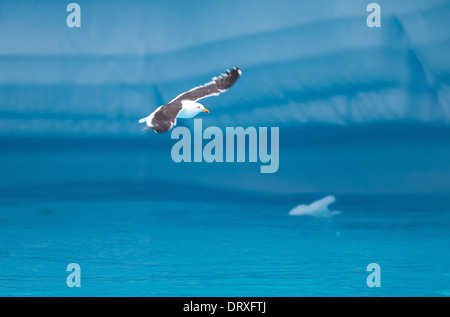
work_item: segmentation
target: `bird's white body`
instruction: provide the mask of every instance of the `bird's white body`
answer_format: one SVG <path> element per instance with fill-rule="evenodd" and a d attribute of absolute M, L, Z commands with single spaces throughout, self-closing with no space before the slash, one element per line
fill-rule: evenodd
<path fill-rule="evenodd" d="M 182 100 L 182 108 L 177 117 L 177 118 L 181 118 L 185 119 L 194 117 L 201 112 L 209 112 L 202 104 L 192 101 L 188 100 L 184 100 L 183 102 Z M 146 122 L 147 127 L 151 128 L 152 126 L 152 121 L 155 114 L 157 112 L 161 109 L 162 106 L 160 106 L 148 116 L 139 120 L 140 123 Z"/>
<path fill-rule="evenodd" d="M 202 104 L 192 101 L 188 100 L 184 100 L 183 102 L 182 100 L 182 109 L 178 115 L 178 118 L 192 118 L 194 117 L 201 112 L 208 112 Z"/>

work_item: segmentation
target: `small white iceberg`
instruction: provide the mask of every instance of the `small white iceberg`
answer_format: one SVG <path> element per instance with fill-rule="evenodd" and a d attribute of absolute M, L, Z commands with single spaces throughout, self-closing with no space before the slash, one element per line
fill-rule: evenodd
<path fill-rule="evenodd" d="M 331 217 L 341 213 L 338 211 L 329 211 L 328 206 L 336 201 L 335 196 L 329 195 L 308 205 L 299 205 L 291 210 L 288 215 L 296 216 L 305 215 L 324 218 Z"/>

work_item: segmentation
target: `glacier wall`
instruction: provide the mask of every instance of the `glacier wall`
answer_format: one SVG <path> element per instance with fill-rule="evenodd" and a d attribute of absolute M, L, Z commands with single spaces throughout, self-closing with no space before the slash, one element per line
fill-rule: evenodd
<path fill-rule="evenodd" d="M 0 135 L 138 135 L 143 133 L 136 121 L 181 92 L 208 81 L 212 77 L 235 65 L 240 66 L 244 72 L 237 85 L 221 96 L 207 99 L 203 102 L 212 112 L 203 118 L 207 124 L 221 127 L 257 125 L 296 127 L 312 125 L 351 125 L 404 122 L 450 125 L 450 2 L 446 0 L 398 1 L 380 1 L 382 28 L 368 28 L 366 22 L 368 1 L 236 1 L 213 2 L 197 1 L 80 1 L 82 28 L 66 27 L 66 3 L 62 1 L 0 1 Z M 179 124 L 191 125 L 189 120 Z"/>
<path fill-rule="evenodd" d="M 450 45 L 450 4 L 449 0 L 377 1 L 381 7 L 381 28 L 369 28 L 366 24 L 368 1 L 353 0 L 205 1 L 196 0 L 134 1 L 116 0 L 106 1 L 80 0 L 82 28 L 67 28 L 66 1 L 0 0 L 0 189 L 31 193 L 43 186 L 58 188 L 75 184 L 90 184 L 107 187 L 111 184 L 154 191 L 160 182 L 211 189 L 218 188 L 281 194 L 315 192 L 327 194 L 356 193 L 421 193 L 448 192 L 450 187 Z M 203 126 L 280 126 L 280 168 L 275 174 L 260 174 L 257 163 L 221 164 L 196 163 L 176 164 L 169 158 L 173 141 L 168 134 L 143 133 L 137 121 L 181 92 L 208 81 L 212 77 L 235 65 L 243 69 L 243 75 L 232 89 L 219 97 L 203 99 L 211 113 L 202 115 Z M 179 120 L 178 124 L 190 126 L 193 120 Z"/>

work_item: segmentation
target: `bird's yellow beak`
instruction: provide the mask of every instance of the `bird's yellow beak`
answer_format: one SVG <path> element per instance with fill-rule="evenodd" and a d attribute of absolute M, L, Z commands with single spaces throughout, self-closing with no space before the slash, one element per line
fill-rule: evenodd
<path fill-rule="evenodd" d="M 209 113 L 209 110 L 205 108 L 201 110 L 205 112 L 208 113 Z"/>

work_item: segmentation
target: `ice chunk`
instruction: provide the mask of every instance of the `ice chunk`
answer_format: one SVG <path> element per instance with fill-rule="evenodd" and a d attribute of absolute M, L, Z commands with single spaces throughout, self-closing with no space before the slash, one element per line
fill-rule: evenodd
<path fill-rule="evenodd" d="M 328 206 L 336 201 L 335 196 L 329 195 L 308 205 L 299 205 L 291 210 L 288 214 L 294 216 L 305 215 L 317 217 L 324 217 L 322 218 L 330 217 L 341 213 L 338 211 L 329 211 Z"/>

